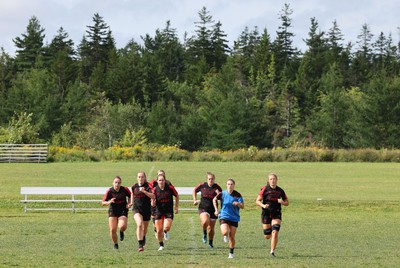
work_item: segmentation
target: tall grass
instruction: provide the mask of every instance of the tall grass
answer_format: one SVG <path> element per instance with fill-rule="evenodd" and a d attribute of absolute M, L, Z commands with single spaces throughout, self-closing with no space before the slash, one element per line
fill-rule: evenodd
<path fill-rule="evenodd" d="M 302 267 L 396 267 L 400 258 L 400 232 L 398 226 L 400 219 L 400 163 L 268 163 L 242 162 L 104 162 L 98 163 L 77 163 L 25 164 L 0 164 L 0 256 L 0 267 L 110 267 L 114 266 L 137 267 Z M 235 259 L 227 260 L 228 249 L 220 234 L 218 223 L 214 250 L 210 250 L 201 243 L 201 231 L 197 212 L 182 212 L 176 215 L 171 232 L 171 238 L 163 252 L 157 252 L 158 245 L 150 229 L 148 242 L 144 252 L 138 254 L 134 220 L 130 214 L 126 240 L 120 243 L 120 251 L 113 250 L 108 231 L 107 216 L 105 212 L 32 212 L 24 213 L 19 192 L 21 186 L 111 186 L 112 178 L 118 174 L 123 178 L 123 185 L 133 185 L 136 172 L 144 170 L 153 178 L 158 168 L 166 170 L 168 179 L 178 186 L 194 186 L 205 179 L 206 170 L 215 172 L 218 181 L 224 189 L 226 178 L 233 177 L 236 181 L 236 188 L 245 197 L 245 209 L 241 211 L 241 220 L 237 234 L 237 245 L 235 251 Z M 282 226 L 275 260 L 268 256 L 269 242 L 263 238 L 260 220 L 260 210 L 254 205 L 254 201 L 269 172 L 277 172 L 280 177 L 278 183 L 289 194 L 290 206 L 284 208 Z"/>

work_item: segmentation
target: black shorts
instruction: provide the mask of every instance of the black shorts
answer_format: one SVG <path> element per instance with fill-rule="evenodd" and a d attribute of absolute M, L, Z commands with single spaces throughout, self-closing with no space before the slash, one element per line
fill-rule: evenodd
<path fill-rule="evenodd" d="M 217 219 L 217 216 L 215 214 L 215 210 L 209 210 L 201 208 L 199 208 L 198 210 L 199 216 L 202 213 L 208 213 L 210 217 L 210 219 L 215 220 Z"/>
<path fill-rule="evenodd" d="M 229 220 L 221 219 L 219 221 L 221 226 L 223 224 L 228 224 L 230 226 L 236 227 L 237 229 L 238 225 L 238 222 L 234 222 Z"/>
<path fill-rule="evenodd" d="M 280 210 L 263 210 L 261 216 L 261 220 L 262 224 L 271 224 L 271 222 L 273 219 L 277 219 L 281 220 L 282 219 L 282 215 Z"/>
<path fill-rule="evenodd" d="M 126 216 L 127 218 L 128 214 L 128 209 L 126 208 L 111 208 L 110 206 L 110 210 L 109 208 L 108 213 L 109 217 L 117 217 Z"/>
<path fill-rule="evenodd" d="M 137 213 L 141 214 L 143 218 L 143 221 L 149 221 L 151 217 L 151 212 L 149 211 L 145 211 L 138 209 L 134 208 L 133 211 L 133 215 L 135 215 Z"/>
<path fill-rule="evenodd" d="M 153 217 L 154 217 L 155 220 L 159 220 L 169 218 L 170 218 L 172 221 L 174 217 L 174 213 L 173 212 L 169 212 L 163 213 L 156 211 L 156 212 Z"/>

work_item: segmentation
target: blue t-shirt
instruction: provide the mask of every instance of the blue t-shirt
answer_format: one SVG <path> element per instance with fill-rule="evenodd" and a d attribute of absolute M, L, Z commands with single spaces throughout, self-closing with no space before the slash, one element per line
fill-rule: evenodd
<path fill-rule="evenodd" d="M 222 203 L 221 209 L 219 213 L 219 218 L 221 219 L 228 220 L 234 222 L 239 222 L 240 220 L 239 207 L 233 205 L 233 202 L 236 202 L 243 203 L 243 199 L 240 193 L 234 190 L 231 195 L 227 190 L 225 190 L 221 192 L 221 193 L 218 197 L 218 199 L 220 199 Z"/>

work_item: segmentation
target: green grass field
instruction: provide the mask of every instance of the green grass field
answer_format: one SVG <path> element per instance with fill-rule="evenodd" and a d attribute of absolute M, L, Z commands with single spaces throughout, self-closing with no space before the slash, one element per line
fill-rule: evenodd
<path fill-rule="evenodd" d="M 279 267 L 395 267 L 400 265 L 400 163 L 274 163 L 234 162 L 222 163 L 186 162 L 101 162 L 95 163 L 4 164 L 0 164 L 0 256 L 0 267 L 125 267 Z M 143 170 L 153 179 L 157 169 L 165 169 L 168 178 L 177 186 L 194 186 L 203 181 L 207 170 L 216 173 L 218 183 L 224 188 L 226 179 L 232 176 L 236 181 L 236 188 L 245 198 L 245 208 L 241 213 L 234 259 L 228 259 L 228 247 L 223 241 L 217 225 L 214 251 L 201 244 L 200 223 L 196 212 L 182 212 L 176 215 L 171 232 L 171 238 L 163 252 L 157 252 L 158 244 L 151 231 L 148 235 L 148 242 L 144 252 L 138 254 L 135 233 L 136 226 L 130 214 L 125 241 L 120 242 L 120 251 L 113 250 L 108 230 L 106 211 L 78 212 L 23 212 L 20 191 L 20 186 L 110 186 L 114 175 L 120 175 L 123 179 L 123 185 L 130 186 L 135 182 L 136 172 Z M 260 209 L 255 206 L 255 199 L 269 172 L 276 172 L 280 177 L 278 183 L 286 192 L 291 204 L 283 209 L 283 221 L 275 260 L 268 257 L 269 242 L 263 238 L 260 220 Z"/>

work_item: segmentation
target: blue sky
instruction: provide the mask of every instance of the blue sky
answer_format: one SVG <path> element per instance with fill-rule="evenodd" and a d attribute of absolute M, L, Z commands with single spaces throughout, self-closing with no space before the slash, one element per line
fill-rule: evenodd
<path fill-rule="evenodd" d="M 394 42 L 399 42 L 400 12 L 400 1 L 396 0 L 296 0 L 281 1 L 275 0 L 14 0 L 10 1 L 0 0 L 0 47 L 4 48 L 7 53 L 14 56 L 15 48 L 12 39 L 25 33 L 30 17 L 36 16 L 45 30 L 45 42 L 50 42 L 60 27 L 64 28 L 76 45 L 80 43 L 88 25 L 93 25 L 92 17 L 95 13 L 99 13 L 112 30 L 118 48 L 124 47 L 131 39 L 141 43 L 141 37 L 148 33 L 153 37 L 156 29 L 163 29 L 167 21 L 171 21 L 171 26 L 176 29 L 179 37 L 183 39 L 185 32 L 190 36 L 194 34 L 195 26 L 194 22 L 199 20 L 198 12 L 204 5 L 214 20 L 222 22 L 222 30 L 226 33 L 231 46 L 247 26 L 250 30 L 257 26 L 261 32 L 265 27 L 273 39 L 281 22 L 278 14 L 287 2 L 293 11 L 291 31 L 295 34 L 294 45 L 304 51 L 304 41 L 309 31 L 311 18 L 315 17 L 319 24 L 322 31 L 328 31 L 335 19 L 344 36 L 345 41 L 355 43 L 357 36 L 361 31 L 362 25 L 366 23 L 370 28 L 372 34 L 376 37 L 382 32 L 387 36 L 391 33 Z"/>

